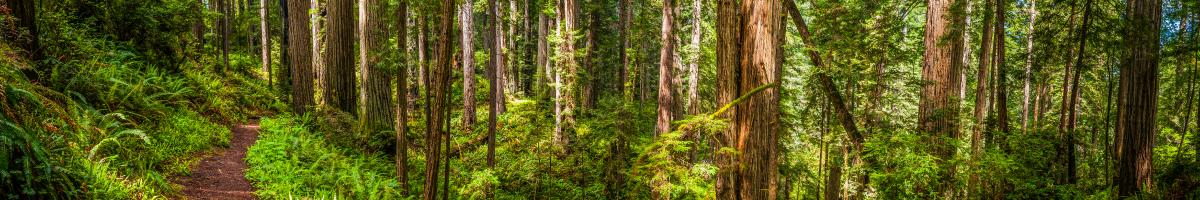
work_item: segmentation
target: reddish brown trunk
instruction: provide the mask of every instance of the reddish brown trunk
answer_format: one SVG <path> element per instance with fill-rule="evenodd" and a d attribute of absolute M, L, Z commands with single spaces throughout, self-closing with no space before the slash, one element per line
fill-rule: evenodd
<path fill-rule="evenodd" d="M 1157 0 L 1127 0 L 1126 15 L 1129 21 L 1129 30 L 1123 38 L 1128 48 L 1128 55 L 1123 63 L 1127 65 L 1120 71 L 1120 97 L 1118 107 L 1118 135 L 1120 139 L 1117 150 L 1120 155 L 1117 175 L 1115 180 L 1120 196 L 1125 197 L 1150 189 L 1153 185 L 1152 176 L 1152 166 L 1154 141 L 1156 133 L 1155 115 L 1157 110 L 1159 49 L 1160 51 L 1159 34 L 1161 26 L 1161 2 Z"/>
<path fill-rule="evenodd" d="M 918 126 L 923 132 L 930 134 L 929 138 L 934 154 L 941 158 L 938 162 L 944 169 L 936 186 L 929 188 L 922 188 L 930 193 L 941 193 L 947 196 L 952 196 L 950 184 L 953 180 L 953 163 L 945 161 L 951 160 L 954 154 L 954 148 L 945 140 L 959 137 L 958 122 L 958 107 L 960 98 L 957 93 L 960 87 L 962 62 L 962 31 L 954 28 L 963 25 L 964 17 L 951 11 L 953 7 L 961 6 L 962 2 L 954 0 L 930 0 L 927 5 L 926 28 L 924 38 L 925 49 L 922 71 L 922 80 L 928 83 L 922 87 L 920 95 Z"/>
<path fill-rule="evenodd" d="M 670 124 L 674 116 L 674 96 L 672 93 L 673 77 L 671 72 L 674 67 L 674 47 L 673 24 L 674 18 L 672 10 L 673 5 L 671 0 L 664 0 L 663 5 L 662 30 L 661 34 L 662 44 L 659 72 L 658 91 L 658 110 L 655 133 L 657 135 L 666 133 L 671 131 Z"/>
<path fill-rule="evenodd" d="M 741 38 L 742 27 L 740 7 L 735 0 L 718 0 L 717 7 L 717 67 L 717 106 L 725 106 L 738 97 L 739 83 L 737 82 L 739 78 Z M 736 168 L 738 160 L 735 156 L 730 154 L 721 153 L 717 155 L 716 161 L 719 168 L 715 185 L 716 199 L 736 199 L 739 192 L 738 186 L 741 182 L 738 171 Z M 725 147 L 734 148 L 737 140 L 737 130 L 736 126 L 731 126 L 720 134 L 718 139 L 719 147 Z M 719 117 L 731 121 L 736 120 L 737 107 L 732 107 Z"/>
<path fill-rule="evenodd" d="M 398 179 L 400 186 L 402 196 L 409 196 L 408 177 L 407 156 L 409 142 L 407 135 L 408 131 L 407 127 L 408 105 L 408 80 L 407 73 L 409 66 L 409 61 L 406 56 L 400 56 L 400 69 L 396 74 L 397 78 L 395 82 L 397 90 L 396 97 L 398 105 L 395 107 L 396 111 L 396 121 L 395 125 L 396 139 L 396 163 Z M 406 2 L 401 1 L 397 10 L 397 15 L 399 18 L 396 26 L 398 35 L 397 38 L 398 50 L 400 55 L 408 55 L 407 46 L 407 30 L 408 8 Z"/>

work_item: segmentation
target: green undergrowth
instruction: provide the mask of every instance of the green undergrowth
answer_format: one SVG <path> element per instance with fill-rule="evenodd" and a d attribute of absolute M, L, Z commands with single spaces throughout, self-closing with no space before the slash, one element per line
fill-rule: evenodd
<path fill-rule="evenodd" d="M 312 131 L 313 122 L 310 117 L 300 117 L 288 115 L 282 115 L 263 119 L 260 123 L 261 129 L 258 142 L 249 149 L 246 160 L 250 168 L 246 171 L 246 177 L 253 182 L 258 197 L 266 199 L 312 198 L 321 199 L 400 199 L 399 185 L 395 179 L 395 166 L 385 155 L 362 152 L 354 149 L 337 146 L 326 142 L 326 136 Z"/>
<path fill-rule="evenodd" d="M 36 61 L 27 59 L 8 42 L 0 42 L 0 195 L 0 199 L 164 199 L 178 195 L 179 188 L 170 181 L 174 176 L 186 175 L 191 165 L 207 150 L 228 145 L 230 132 L 228 126 L 257 115 L 269 114 L 282 107 L 264 81 L 244 72 L 258 64 L 248 63 L 223 68 L 215 67 L 216 58 L 204 57 L 187 60 L 163 61 L 161 55 L 150 53 L 142 46 L 126 42 L 115 42 L 85 24 L 75 24 L 68 15 L 55 11 L 46 13 L 44 22 L 49 31 L 59 33 L 46 35 L 43 39 L 48 59 Z M 252 56 L 240 56 L 249 62 L 255 62 Z"/>

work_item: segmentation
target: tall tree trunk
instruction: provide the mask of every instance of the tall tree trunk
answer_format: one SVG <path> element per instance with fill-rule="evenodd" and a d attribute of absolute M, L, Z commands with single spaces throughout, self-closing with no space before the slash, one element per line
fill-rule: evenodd
<path fill-rule="evenodd" d="M 426 44 L 427 44 L 429 38 L 428 33 L 429 26 L 427 21 L 430 14 L 426 13 L 427 14 L 418 14 L 417 19 L 416 18 L 418 28 L 417 45 L 418 62 L 417 75 L 417 84 L 415 84 L 415 88 L 412 92 L 414 97 L 419 96 L 420 92 L 419 89 L 428 89 L 428 68 L 430 64 L 428 63 L 426 58 L 428 49 Z M 428 107 L 428 101 L 423 101 L 424 107 Z"/>
<path fill-rule="evenodd" d="M 994 46 L 993 65 L 996 70 L 995 77 L 995 88 L 994 86 L 995 99 L 992 106 L 995 111 L 990 114 L 995 116 L 995 122 L 991 124 L 989 129 L 994 130 L 998 130 L 1002 133 L 1010 133 L 1008 110 L 1007 102 L 1008 98 L 1007 84 L 1006 45 L 1006 16 L 1009 0 L 998 0 L 997 10 L 995 10 L 996 21 L 994 31 L 995 36 L 993 38 Z M 989 134 L 988 141 L 992 138 Z"/>
<path fill-rule="evenodd" d="M 354 49 L 354 23 L 355 23 L 352 0 L 329 0 L 327 4 L 328 14 L 327 44 L 324 59 L 324 65 L 326 73 L 324 77 L 323 96 L 327 104 L 342 111 L 357 116 L 358 99 L 355 93 L 356 83 Z"/>
<path fill-rule="evenodd" d="M 321 88 L 322 96 L 328 96 L 325 86 L 327 82 L 325 79 L 328 70 L 324 60 L 324 53 L 326 48 L 328 31 L 326 26 L 327 22 L 325 13 L 328 1 L 312 0 L 311 7 L 304 12 L 309 13 L 312 20 L 310 28 L 311 34 L 311 47 L 312 63 L 315 81 L 315 85 Z M 330 102 L 325 100 L 327 98 L 322 98 L 318 104 L 328 106 Z"/>
<path fill-rule="evenodd" d="M 437 46 L 435 58 L 437 62 L 434 66 L 436 67 L 429 78 L 433 78 L 426 93 L 429 104 L 426 109 L 426 133 L 426 162 L 424 200 L 435 200 L 438 193 L 437 184 L 440 161 L 441 141 L 448 138 L 449 133 L 443 127 L 448 116 L 443 111 L 449 102 L 447 101 L 448 81 L 451 65 L 451 39 L 454 14 L 453 10 L 454 5 L 453 0 L 443 0 L 436 13 L 440 15 Z"/>
<path fill-rule="evenodd" d="M 1118 106 L 1118 135 L 1121 139 L 1116 151 L 1120 156 L 1118 174 L 1115 179 L 1119 189 L 1119 196 L 1126 197 L 1153 186 L 1151 170 L 1153 157 L 1152 151 L 1156 132 L 1155 116 L 1157 109 L 1159 52 L 1160 48 L 1159 33 L 1161 26 L 1161 0 L 1127 0 L 1126 14 L 1128 21 L 1128 28 L 1123 39 L 1128 48 L 1128 56 L 1123 63 L 1127 65 L 1120 73 L 1120 98 Z"/>
<path fill-rule="evenodd" d="M 275 79 L 276 85 L 275 87 L 279 89 L 282 93 L 287 94 L 291 93 L 290 85 L 291 81 L 291 65 L 289 51 L 290 46 L 289 37 L 290 34 L 288 20 L 289 16 L 288 11 L 289 9 L 287 0 L 279 0 L 280 13 L 281 19 L 282 34 L 280 34 L 280 47 L 281 45 L 280 54 L 280 63 L 281 63 L 279 71 L 274 73 L 276 77 Z M 289 99 L 286 95 L 283 99 Z"/>
<path fill-rule="evenodd" d="M 498 129 L 497 117 L 501 111 L 500 107 L 505 101 L 503 94 L 503 86 L 499 79 L 498 72 L 502 65 L 498 64 L 503 61 L 499 56 L 501 52 L 501 46 L 494 43 L 490 46 L 491 56 L 489 78 L 489 97 L 490 101 L 489 108 L 488 146 L 487 163 L 489 167 L 495 167 L 495 153 L 494 155 L 495 142 L 494 138 Z M 490 41 L 498 41 L 498 18 L 496 15 L 498 11 L 496 0 L 488 0 L 488 14 L 490 23 L 489 37 L 494 38 Z"/>
<path fill-rule="evenodd" d="M 1062 149 L 1066 154 L 1064 163 L 1066 172 L 1064 177 L 1060 179 L 1060 183 L 1074 184 L 1077 180 L 1075 147 L 1075 131 L 1077 112 L 1076 105 L 1079 100 L 1079 75 L 1084 72 L 1080 70 L 1083 65 L 1083 57 L 1085 57 L 1086 43 L 1090 21 L 1091 9 L 1092 0 L 1086 0 L 1082 28 L 1077 39 L 1078 44 L 1074 55 L 1075 60 L 1072 75 L 1070 81 L 1071 85 L 1070 88 L 1069 97 L 1064 96 L 1067 107 L 1063 108 L 1064 118 L 1062 119 L 1062 132 L 1065 136 L 1065 140 Z"/>
<path fill-rule="evenodd" d="M 260 28 L 261 44 L 260 48 L 261 50 L 261 54 L 262 70 L 267 73 L 268 82 L 270 82 L 271 72 L 271 57 L 270 53 L 271 51 L 270 38 L 268 18 L 268 5 L 267 0 L 259 0 Z"/>
<path fill-rule="evenodd" d="M 828 171 L 824 186 L 824 199 L 829 200 L 837 200 L 842 199 L 842 174 L 844 163 L 845 165 L 843 157 L 847 155 L 847 147 L 837 144 L 839 142 L 833 142 L 835 146 L 831 149 L 836 149 L 837 152 L 830 155 L 825 165 Z"/>
<path fill-rule="evenodd" d="M 981 36 L 978 59 L 977 80 L 975 97 L 974 118 L 975 122 L 972 133 L 970 143 L 972 156 L 969 165 L 974 166 L 981 156 L 982 150 L 982 135 L 986 126 L 986 117 L 990 109 L 988 88 L 990 87 L 989 83 L 991 67 L 994 45 L 1000 42 L 993 42 L 993 31 L 1004 31 L 1002 30 L 995 30 L 997 26 L 993 26 L 993 19 L 999 11 L 991 12 L 997 10 L 995 7 L 996 1 L 1002 0 L 986 0 L 982 25 L 983 30 Z M 977 191 L 982 191 L 978 184 L 979 180 L 977 173 L 971 173 L 969 179 L 967 190 L 968 194 L 975 195 Z"/>
<path fill-rule="evenodd" d="M 662 29 L 661 36 L 662 44 L 659 73 L 658 90 L 658 99 L 656 129 L 655 136 L 666 133 L 671 131 L 671 122 L 673 117 L 674 97 L 673 99 L 672 88 L 673 77 L 671 72 L 674 67 L 674 49 L 673 24 L 674 18 L 672 10 L 673 5 L 672 0 L 663 0 Z"/>
<path fill-rule="evenodd" d="M 700 113 L 699 86 L 699 62 L 701 57 L 700 55 L 702 51 L 701 47 L 702 31 L 702 5 L 701 0 L 693 0 L 692 9 L 692 28 L 691 45 L 694 52 L 692 57 L 689 62 L 688 75 L 688 114 L 695 115 Z"/>
<path fill-rule="evenodd" d="M 391 128 L 394 122 L 391 105 L 391 89 L 390 84 L 392 75 L 387 73 L 381 65 L 387 49 L 388 29 L 382 18 L 382 14 L 387 12 L 386 3 L 381 3 L 377 0 L 361 0 L 358 7 L 359 15 L 359 33 L 360 45 L 359 57 L 362 80 L 361 95 L 363 99 L 360 122 L 364 131 L 381 131 Z"/>
<path fill-rule="evenodd" d="M 742 29 L 741 7 L 736 0 L 718 0 L 717 5 L 717 72 L 717 106 L 726 106 L 739 96 L 740 84 L 740 72 Z M 737 168 L 739 160 L 736 155 L 718 152 L 716 161 L 719 168 L 715 185 L 716 199 L 735 199 L 739 196 L 741 180 Z M 738 128 L 732 124 L 718 136 L 719 147 L 727 147 L 732 148 L 737 146 Z M 718 116 L 731 122 L 737 120 L 738 107 L 730 107 L 727 111 Z M 638 79 L 634 79 L 635 84 Z"/>
<path fill-rule="evenodd" d="M 506 72 L 505 68 L 506 58 L 504 49 L 506 46 L 504 42 L 504 33 L 502 29 L 502 18 L 500 15 L 500 5 L 494 0 L 489 0 L 489 6 L 490 30 L 489 32 L 492 39 L 490 62 L 492 66 L 492 78 L 490 86 L 498 92 L 492 93 L 493 101 L 498 102 L 498 107 L 495 111 L 502 113 L 505 111 L 504 102 L 506 102 L 506 97 L 504 91 L 507 86 Z"/>
<path fill-rule="evenodd" d="M 472 0 L 464 0 L 459 9 L 460 14 L 461 34 L 461 41 L 463 73 L 463 106 L 464 112 L 462 115 L 463 128 L 466 133 L 471 133 L 473 129 L 473 125 L 476 121 L 475 98 L 475 72 L 474 63 L 473 34 L 473 4 Z"/>
<path fill-rule="evenodd" d="M 556 139 L 561 147 L 565 147 L 570 143 L 570 139 L 574 133 L 576 99 L 575 98 L 577 64 L 575 60 L 575 40 L 572 33 L 575 29 L 575 21 L 577 9 L 576 0 L 562 0 L 562 18 L 561 22 L 563 30 L 559 32 L 563 35 L 562 53 L 561 73 L 556 74 L 561 80 L 560 85 L 561 91 L 559 93 L 562 104 L 561 109 L 561 123 L 562 135 L 556 135 Z"/>
<path fill-rule="evenodd" d="M 549 52 L 549 47 L 547 39 L 549 36 L 549 28 L 548 15 L 537 11 L 538 20 L 537 35 L 537 51 L 536 60 L 538 71 L 541 73 L 538 73 L 538 89 L 537 93 L 539 93 L 540 97 L 549 97 L 551 93 L 551 83 L 552 75 L 551 77 L 552 70 L 548 56 Z"/>
<path fill-rule="evenodd" d="M 313 84 L 312 61 L 311 40 L 309 26 L 309 14 L 306 12 L 288 12 L 287 23 L 288 46 L 288 56 L 291 73 L 291 79 L 292 111 L 300 114 L 307 113 L 308 109 L 314 104 L 313 95 Z M 308 10 L 310 6 L 307 0 L 292 1 L 288 3 L 288 10 L 295 11 L 299 11 Z"/>
<path fill-rule="evenodd" d="M 1074 153 L 1069 151 L 1067 141 L 1070 134 L 1066 129 L 1071 111 L 1068 109 L 1074 105 L 1071 96 L 1071 88 L 1077 85 L 1071 84 L 1072 73 L 1077 73 L 1069 58 L 1064 65 L 1064 70 L 1062 80 L 1062 86 L 1059 117 L 1060 120 L 1057 127 L 1056 142 L 1057 140 L 1055 155 L 1057 161 L 1054 163 L 1053 168 L 1055 172 L 1055 181 L 1059 184 L 1066 184 L 1068 181 L 1067 173 L 1068 154 Z M 1078 6 L 1077 1 L 1071 1 L 1071 8 L 1069 12 L 1068 27 L 1072 37 L 1078 37 L 1078 35 L 1074 35 L 1074 30 L 1081 30 L 1075 27 L 1076 15 L 1075 11 Z M 1076 56 L 1075 49 L 1070 49 L 1069 56 Z"/>
<path fill-rule="evenodd" d="M 629 0 L 620 0 L 619 9 L 619 16 L 618 29 L 621 46 L 618 53 L 621 64 L 618 71 L 619 84 L 618 90 L 619 94 L 624 95 L 630 85 L 628 78 L 628 71 L 631 66 L 629 58 L 628 51 L 630 48 L 629 34 L 630 30 L 631 12 L 632 6 Z"/>
<path fill-rule="evenodd" d="M 1033 80 L 1032 68 L 1033 64 L 1032 60 L 1034 52 L 1034 29 L 1038 13 L 1037 11 L 1036 0 L 1032 0 L 1028 9 L 1029 17 L 1030 15 L 1026 36 L 1026 44 L 1027 50 L 1025 60 L 1023 92 L 1022 107 L 1022 129 L 1023 133 L 1027 133 L 1029 128 L 1030 117 L 1030 102 L 1031 94 L 1030 85 Z"/>
<path fill-rule="evenodd" d="M 779 84 L 781 72 L 780 46 L 781 42 L 778 34 L 786 29 L 782 25 L 781 5 L 779 1 L 770 1 L 742 1 L 743 19 L 747 20 L 744 24 L 741 53 L 740 70 L 742 74 L 740 82 L 740 95 L 752 95 L 739 106 L 735 125 L 738 131 L 739 141 L 737 150 L 741 152 L 739 165 L 743 167 L 740 176 L 741 182 L 739 195 L 741 199 L 776 199 L 778 169 L 777 153 L 779 122 L 780 90 L 776 87 L 767 88 L 756 94 L 751 93 L 751 89 Z"/>
<path fill-rule="evenodd" d="M 938 163 L 945 171 L 940 172 L 938 183 L 934 187 L 922 188 L 926 194 L 938 192 L 946 196 L 952 196 L 953 163 L 949 162 L 954 154 L 954 149 L 946 139 L 958 138 L 959 134 L 958 125 L 958 96 L 960 76 L 963 64 L 961 59 L 963 46 L 961 38 L 963 34 L 962 30 L 954 28 L 963 25 L 964 18 L 960 14 L 956 14 L 951 11 L 954 7 L 962 6 L 963 2 L 955 0 L 929 0 L 927 7 L 926 24 L 924 39 L 925 52 L 922 67 L 922 80 L 928 83 L 923 86 L 920 93 L 918 126 L 920 130 L 929 135 L 929 142 L 932 146 L 932 152 L 939 157 Z"/>
<path fill-rule="evenodd" d="M 222 42 L 221 46 L 222 50 L 223 68 L 226 71 L 230 70 L 229 53 L 229 44 L 230 28 L 229 19 L 231 14 L 230 9 L 230 4 L 229 0 L 219 0 L 218 5 L 222 16 L 220 20 L 221 38 Z"/>
<path fill-rule="evenodd" d="M 396 134 L 396 163 L 398 180 L 401 190 L 401 195 L 407 197 L 409 194 L 407 157 L 409 141 L 407 136 L 408 132 L 407 124 L 408 108 L 408 81 L 407 72 L 411 62 L 408 58 L 408 46 L 407 42 L 408 32 L 408 8 L 407 1 L 400 1 L 397 11 L 397 42 L 399 54 L 399 69 L 396 73 L 396 97 L 397 101 L 395 130 Z"/>

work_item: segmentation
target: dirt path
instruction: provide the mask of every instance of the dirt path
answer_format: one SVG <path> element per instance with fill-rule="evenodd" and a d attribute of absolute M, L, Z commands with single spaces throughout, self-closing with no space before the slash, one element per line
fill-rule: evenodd
<path fill-rule="evenodd" d="M 182 186 L 184 196 L 188 199 L 255 199 L 252 186 L 246 179 L 244 175 L 247 166 L 244 160 L 248 149 L 257 139 L 259 125 L 255 122 L 245 125 L 240 125 L 233 128 L 233 134 L 230 141 L 230 148 L 221 150 L 214 155 L 203 159 L 193 167 L 190 176 L 180 177 L 175 181 Z"/>

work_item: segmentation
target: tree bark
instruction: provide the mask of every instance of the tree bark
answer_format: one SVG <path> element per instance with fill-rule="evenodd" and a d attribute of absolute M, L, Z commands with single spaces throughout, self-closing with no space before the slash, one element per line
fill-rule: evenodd
<path fill-rule="evenodd" d="M 739 138 L 738 147 L 742 169 L 740 191 L 740 199 L 775 199 L 777 193 L 778 155 L 777 148 L 778 142 L 780 90 L 776 87 L 766 89 L 749 97 L 744 104 L 739 105 L 736 122 Z M 779 1 L 742 1 L 743 19 L 747 20 L 744 24 L 741 53 L 740 70 L 743 73 L 740 82 L 741 95 L 750 94 L 751 89 L 778 83 L 781 75 L 780 40 L 779 33 L 786 30 L 782 26 L 781 6 Z"/>
<path fill-rule="evenodd" d="M 1002 36 L 1004 34 L 994 34 L 994 31 L 1002 31 L 1003 26 L 995 26 L 993 21 L 999 12 L 996 8 L 996 2 L 1002 0 L 986 0 L 982 25 L 983 30 L 981 36 L 978 59 L 979 66 L 977 69 L 974 115 L 975 122 L 972 133 L 970 143 L 972 156 L 969 165 L 973 165 L 980 159 L 982 152 L 982 136 L 987 123 L 987 115 L 991 105 L 989 102 L 989 83 L 992 60 L 994 47 L 998 42 L 993 42 L 993 36 L 998 35 Z M 968 194 L 979 195 L 974 193 L 983 191 L 979 186 L 979 178 L 977 173 L 971 173 L 969 179 L 967 190 Z M 1003 41 L 1000 37 L 996 39 Z M 995 30 L 1000 27 L 1002 30 Z"/>
<path fill-rule="evenodd" d="M 552 76 L 549 74 L 553 72 L 548 57 L 549 51 L 549 47 L 547 39 L 549 36 L 548 28 L 549 24 L 547 15 L 542 13 L 538 12 L 537 16 L 538 20 L 537 29 L 537 39 L 536 65 L 538 73 L 537 84 L 536 83 L 537 89 L 538 97 L 549 97 L 552 92 L 551 85 Z"/>
<path fill-rule="evenodd" d="M 502 62 L 502 59 L 498 57 L 501 51 L 500 46 L 496 44 L 492 44 L 490 49 L 491 53 L 490 70 L 493 73 L 489 73 L 489 97 L 490 101 L 489 108 L 488 146 L 487 163 L 489 167 L 495 167 L 494 150 L 495 145 L 494 138 L 498 129 L 497 116 L 500 112 L 500 105 L 504 103 L 503 92 L 503 86 L 499 79 L 498 71 L 501 68 L 499 62 Z M 496 14 L 498 11 L 496 0 L 488 0 L 488 14 L 491 24 L 488 33 L 493 35 L 487 36 L 494 38 L 490 41 L 498 41 L 498 22 Z"/>
<path fill-rule="evenodd" d="M 473 4 L 472 0 L 464 0 L 459 9 L 460 14 L 461 34 L 461 41 L 463 73 L 463 105 L 464 113 L 462 117 L 463 128 L 466 133 L 471 133 L 473 129 L 473 125 L 476 121 L 475 98 L 475 75 L 474 60 L 473 37 Z"/>
<path fill-rule="evenodd" d="M 323 96 L 327 104 L 342 111 L 357 116 L 358 97 L 355 93 L 356 83 L 354 49 L 354 25 L 353 5 L 352 0 L 329 0 L 327 4 L 328 14 L 327 45 L 325 51 L 324 63 L 325 71 L 323 90 Z"/>
<path fill-rule="evenodd" d="M 387 50 L 388 27 L 382 19 L 382 13 L 386 13 L 387 9 L 386 3 L 382 3 L 377 0 L 361 0 L 358 7 L 359 13 L 359 33 L 360 45 L 359 58 L 361 66 L 359 66 L 362 78 L 362 85 L 360 89 L 363 100 L 360 123 L 362 123 L 363 131 L 382 131 L 392 127 L 393 123 L 390 82 L 392 77 L 381 65 Z"/>
<path fill-rule="evenodd" d="M 229 0 L 219 0 L 218 5 L 219 9 L 222 14 L 219 24 L 221 31 L 221 38 L 222 42 L 221 46 L 222 50 L 223 69 L 227 71 L 230 69 L 229 54 L 229 40 L 230 30 L 229 19 L 231 14 L 230 9 L 230 5 Z"/>
<path fill-rule="evenodd" d="M 1082 72 L 1080 69 L 1084 66 L 1083 59 L 1086 48 L 1086 41 L 1090 24 L 1091 6 L 1093 0 L 1088 0 L 1085 4 L 1085 8 L 1082 28 L 1077 39 L 1078 44 L 1074 54 L 1075 60 L 1072 74 L 1070 81 L 1071 85 L 1068 99 L 1065 95 L 1066 107 L 1063 108 L 1064 118 L 1062 119 L 1062 133 L 1065 134 L 1065 140 L 1062 149 L 1066 153 L 1065 160 L 1065 177 L 1059 181 L 1062 183 L 1073 184 L 1077 181 L 1075 146 L 1075 131 L 1077 112 L 1076 106 L 1079 100 L 1079 77 Z"/>
<path fill-rule="evenodd" d="M 506 49 L 505 34 L 503 27 L 503 18 L 501 15 L 503 5 L 493 0 L 489 0 L 490 8 L 489 12 L 491 30 L 491 36 L 493 44 L 491 47 L 491 54 L 492 74 L 496 80 L 489 86 L 500 92 L 492 94 L 492 98 L 498 98 L 499 106 L 496 111 L 503 113 L 506 109 L 503 102 L 506 102 L 506 96 L 504 92 L 505 88 L 509 88 L 511 84 L 507 76 L 505 47 Z"/>
<path fill-rule="evenodd" d="M 1027 49 L 1025 61 L 1022 108 L 1022 129 L 1023 133 L 1028 133 L 1030 118 L 1030 100 L 1031 94 L 1030 85 L 1033 80 L 1032 68 L 1033 64 L 1032 60 L 1034 52 L 1034 27 L 1038 15 L 1036 3 L 1038 1 L 1030 1 L 1030 6 L 1028 11 L 1030 16 L 1026 36 L 1026 45 Z"/>
<path fill-rule="evenodd" d="M 308 109 L 313 105 L 313 84 L 312 61 L 311 40 L 309 26 L 309 14 L 306 12 L 288 12 L 287 16 L 288 23 L 287 27 L 289 55 L 288 56 L 291 73 L 292 97 L 292 111 L 300 114 L 307 113 Z M 288 3 L 288 10 L 296 11 L 308 10 L 310 6 L 308 0 L 297 0 Z"/>
<path fill-rule="evenodd" d="M 1128 21 L 1128 28 L 1123 39 L 1128 48 L 1128 55 L 1123 63 L 1127 65 L 1120 73 L 1120 98 L 1118 106 L 1118 136 L 1121 140 L 1117 148 L 1120 159 L 1116 181 L 1119 190 L 1118 196 L 1125 197 L 1153 187 L 1152 174 L 1153 147 L 1156 131 L 1155 115 L 1157 110 L 1159 49 L 1160 51 L 1159 34 L 1161 26 L 1161 0 L 1127 0 L 1126 14 Z"/>
<path fill-rule="evenodd" d="M 741 58 L 742 22 L 741 6 L 737 4 L 737 0 L 718 0 L 717 5 L 717 67 L 717 105 L 723 106 L 731 103 L 739 96 L 740 62 Z M 737 167 L 739 161 L 737 156 L 729 153 L 722 153 L 718 150 L 716 161 L 719 168 L 715 185 L 716 199 L 735 199 L 739 196 L 741 180 L 739 171 Z M 718 136 L 718 148 L 735 148 L 737 144 L 738 128 L 732 124 Z M 717 117 L 733 122 L 737 119 L 738 107 L 730 107 L 727 111 Z M 634 83 L 635 86 L 638 79 L 633 79 Z"/>
<path fill-rule="evenodd" d="M 992 113 L 996 119 L 995 123 L 992 123 L 992 131 L 997 129 L 1004 134 L 1010 133 L 1009 118 L 1009 113 L 1007 103 L 1008 96 L 1007 83 L 1006 46 L 1006 19 L 1007 7 L 1009 3 L 1007 0 L 999 0 L 1000 4 L 997 5 L 996 15 L 997 21 L 994 25 L 995 28 L 993 40 L 995 49 L 993 58 L 994 60 L 996 86 L 994 87 L 995 99 L 992 106 L 996 111 Z M 992 137 L 988 137 L 990 141 Z"/>
<path fill-rule="evenodd" d="M 284 94 L 290 94 L 291 92 L 290 84 L 291 80 L 291 67 L 289 51 L 290 46 L 289 39 L 288 5 L 287 0 L 278 0 L 280 10 L 282 33 L 280 36 L 280 47 L 281 45 L 280 54 L 280 67 L 279 71 L 274 73 L 275 77 L 275 87 Z M 290 99 L 286 96 L 281 99 Z"/>
<path fill-rule="evenodd" d="M 958 106 L 960 97 L 955 93 L 959 91 L 961 70 L 963 65 L 961 57 L 963 45 L 961 41 L 963 36 L 962 30 L 954 28 L 963 25 L 964 17 L 951 11 L 955 7 L 962 6 L 963 1 L 951 0 L 929 0 L 927 7 L 926 24 L 924 39 L 925 49 L 922 66 L 922 80 L 927 82 L 921 89 L 919 104 L 919 114 L 918 121 L 920 130 L 930 135 L 929 142 L 932 146 L 932 152 L 940 158 L 937 162 L 945 170 L 939 174 L 939 179 L 935 186 L 921 189 L 927 194 L 937 192 L 947 196 L 952 196 L 953 163 L 947 162 L 954 156 L 954 147 L 946 140 L 959 137 L 958 122 Z"/>
<path fill-rule="evenodd" d="M 410 61 L 407 56 L 408 54 L 407 44 L 408 30 L 407 24 L 408 18 L 408 6 L 406 1 L 400 1 L 397 11 L 398 18 L 396 27 L 398 35 L 397 40 L 399 55 L 399 69 L 396 73 L 397 78 L 395 82 L 397 91 L 396 96 L 397 101 L 395 130 L 396 134 L 396 163 L 398 179 L 402 196 L 409 196 L 407 156 L 409 141 L 407 136 L 408 132 L 407 124 L 408 108 L 408 81 L 407 72 L 410 65 Z"/>
<path fill-rule="evenodd" d="M 4 38 L 7 40 L 14 41 L 16 45 L 26 51 L 28 58 L 35 61 L 43 59 L 43 55 L 40 44 L 39 37 L 39 29 L 36 22 L 38 13 L 37 8 L 37 0 L 8 0 L 6 5 L 11 11 L 11 16 L 16 18 L 17 26 L 27 31 L 29 35 L 13 35 L 19 39 Z M 35 79 L 37 77 L 31 77 Z"/>
<path fill-rule="evenodd" d="M 674 100 L 672 93 L 672 87 L 673 77 L 671 72 L 674 67 L 674 60 L 673 56 L 674 52 L 673 24 L 674 18 L 672 10 L 673 5 L 672 0 L 664 0 L 662 6 L 662 24 L 661 35 L 662 45 L 659 70 L 657 116 L 656 123 L 655 136 L 660 135 L 671 131 L 671 121 L 673 120 Z"/>
<path fill-rule="evenodd" d="M 559 100 L 561 103 L 560 116 L 561 114 L 561 134 L 556 134 L 555 138 L 559 146 L 565 148 L 574 132 L 576 99 L 575 101 L 575 96 L 577 64 L 575 60 L 575 43 L 573 33 L 575 29 L 576 7 L 577 9 L 575 0 L 562 0 L 562 17 L 561 21 L 562 29 L 560 33 L 563 39 L 561 60 L 562 60 L 560 73 L 555 74 L 560 80 Z"/>
<path fill-rule="evenodd" d="M 632 84 L 628 83 L 629 69 L 631 65 L 629 58 L 628 52 L 630 48 L 629 34 L 630 30 L 631 12 L 632 6 L 629 0 L 620 0 L 619 9 L 619 39 L 621 43 L 621 47 L 618 52 L 620 61 L 622 62 L 619 71 L 618 69 L 619 84 L 618 91 L 620 95 L 625 95 L 627 88 Z"/>
<path fill-rule="evenodd" d="M 699 63 L 701 56 L 702 49 L 701 45 L 702 33 L 702 8 L 701 0 L 693 0 L 692 9 L 692 28 L 691 45 L 694 52 L 689 64 L 688 75 L 688 114 L 695 115 L 700 113 L 699 86 Z"/>
<path fill-rule="evenodd" d="M 267 73 L 268 80 L 270 83 L 271 71 L 271 57 L 270 53 L 271 51 L 270 38 L 268 18 L 268 5 L 267 0 L 259 0 L 260 6 L 259 10 L 260 18 L 260 25 L 261 47 L 260 45 L 261 54 L 262 70 Z"/>
<path fill-rule="evenodd" d="M 414 96 L 419 96 L 419 89 L 428 88 L 428 69 L 429 65 L 426 58 L 428 49 L 426 44 L 427 44 L 429 37 L 427 38 L 429 26 L 427 20 L 428 14 L 420 14 L 417 18 L 418 28 L 417 49 L 418 59 L 417 80 L 416 89 L 413 90 Z M 428 104 L 427 101 L 423 103 L 427 108 Z"/>
<path fill-rule="evenodd" d="M 426 110 L 426 143 L 426 162 L 424 199 L 429 200 L 436 199 L 438 192 L 437 186 L 438 178 L 437 172 L 441 165 L 440 161 L 441 141 L 448 139 L 449 134 L 443 127 L 448 116 L 443 111 L 448 104 L 448 80 L 451 67 L 451 39 L 454 14 L 453 15 L 454 0 L 443 0 L 438 9 L 439 19 L 438 41 L 435 58 L 437 63 L 433 66 L 437 67 L 428 78 L 434 78 L 427 89 L 427 101 L 429 105 Z"/>

